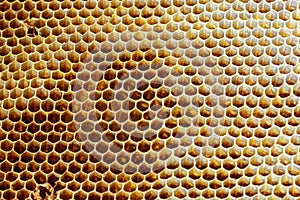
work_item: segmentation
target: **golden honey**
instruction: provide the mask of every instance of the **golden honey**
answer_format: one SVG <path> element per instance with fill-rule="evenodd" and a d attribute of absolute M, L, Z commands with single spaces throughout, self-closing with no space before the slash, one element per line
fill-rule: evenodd
<path fill-rule="evenodd" d="M 299 160 L 298 149 L 300 144 L 299 127 L 300 121 L 298 67 L 300 4 L 297 0 L 145 0 L 120 0 L 14 1 L 0 1 L 0 199 L 106 199 L 286 199 L 297 199 L 300 194 Z"/>

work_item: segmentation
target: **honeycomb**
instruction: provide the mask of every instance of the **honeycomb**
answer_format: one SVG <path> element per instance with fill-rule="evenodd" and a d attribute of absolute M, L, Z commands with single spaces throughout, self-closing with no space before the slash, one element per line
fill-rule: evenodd
<path fill-rule="evenodd" d="M 119 200 L 126 199 L 239 199 L 294 200 L 300 196 L 300 156 L 298 151 L 300 143 L 300 106 L 299 59 L 300 53 L 299 38 L 300 2 L 296 0 L 223 0 L 73 0 L 0 0 L 0 7 L 0 166 L 0 199 L 35 199 L 39 200 L 70 199 L 115 199 Z"/>

